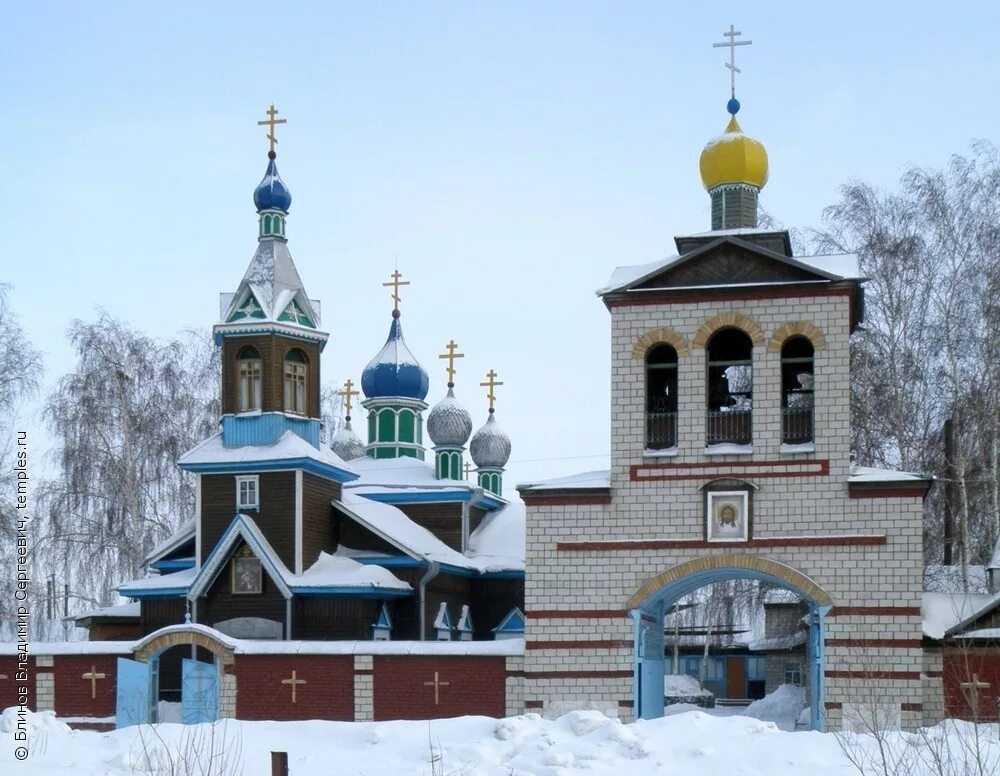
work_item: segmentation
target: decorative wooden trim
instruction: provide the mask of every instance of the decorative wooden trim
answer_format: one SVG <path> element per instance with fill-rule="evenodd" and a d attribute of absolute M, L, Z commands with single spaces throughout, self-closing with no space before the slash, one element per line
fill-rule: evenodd
<path fill-rule="evenodd" d="M 656 463 L 632 464 L 629 469 L 629 479 L 634 482 L 709 480 L 721 478 L 752 479 L 809 477 L 829 476 L 830 466 L 828 458 L 805 461 L 776 460 L 745 462 L 713 463 Z M 677 472 L 653 475 L 643 475 L 648 471 Z"/>
<path fill-rule="evenodd" d="M 679 357 L 688 354 L 689 348 L 686 339 L 672 328 L 660 328 L 645 333 L 635 341 L 632 351 L 633 357 L 644 361 L 647 354 L 652 347 L 658 344 L 667 344 L 673 347 Z"/>
<path fill-rule="evenodd" d="M 925 482 L 919 485 L 890 488 L 884 487 L 875 488 L 859 486 L 859 484 L 849 484 L 849 497 L 853 499 L 902 498 L 924 498 L 931 484 Z"/>
<path fill-rule="evenodd" d="M 521 495 L 523 501 L 526 505 L 535 506 L 608 505 L 612 502 L 610 494 L 606 495 L 571 496 L 557 495 L 549 496 L 526 493 Z"/>
<path fill-rule="evenodd" d="M 574 670 L 566 671 L 524 671 L 525 678 L 532 679 L 574 679 L 578 678 L 609 679 L 632 678 L 634 674 L 633 670 L 620 670 L 616 671 L 612 670 L 598 671 Z"/>
<path fill-rule="evenodd" d="M 842 287 L 838 288 L 811 285 L 806 287 L 762 288 L 731 287 L 718 291 L 692 290 L 686 292 L 682 290 L 647 292 L 634 292 L 613 296 L 609 295 L 604 298 L 607 308 L 624 308 L 677 303 L 686 304 L 719 301 L 752 301 L 770 299 L 805 298 L 840 296 L 852 297 L 855 293 L 855 289 Z"/>
<path fill-rule="evenodd" d="M 630 640 L 574 640 L 572 641 L 527 641 L 525 645 L 527 650 L 556 649 L 572 650 L 581 649 L 608 649 L 631 648 L 634 643 Z"/>
<path fill-rule="evenodd" d="M 857 648 L 877 648 L 900 649 L 922 649 L 923 645 L 921 639 L 862 639 L 840 638 L 828 638 L 824 641 L 827 646 L 831 646 Z"/>
<path fill-rule="evenodd" d="M 815 352 L 825 347 L 825 337 L 821 330 L 813 324 L 807 321 L 793 321 L 781 325 L 773 332 L 767 346 L 768 353 L 780 353 L 786 341 L 795 336 L 802 336 L 809 340 Z"/>
<path fill-rule="evenodd" d="M 532 619 L 616 619 L 628 616 L 627 610 L 551 610 L 530 610 L 526 612 L 526 617 Z"/>
<path fill-rule="evenodd" d="M 718 331 L 725 328 L 738 328 L 748 335 L 754 347 L 764 345 L 764 337 L 762 329 L 754 319 L 744 313 L 736 312 L 729 312 L 716 315 L 704 322 L 692 339 L 692 346 L 698 348 L 704 348 L 713 334 Z"/>
<path fill-rule="evenodd" d="M 885 679 L 894 680 L 919 680 L 921 676 L 920 671 L 867 671 L 861 670 L 857 671 L 847 670 L 827 670 L 824 675 L 828 678 L 863 679 L 868 681 Z"/>
<path fill-rule="evenodd" d="M 725 542 L 700 539 L 688 540 L 637 540 L 556 542 L 556 550 L 566 552 L 605 551 L 662 550 L 677 549 L 707 549 L 712 548 L 743 549 L 789 547 L 834 547 L 857 546 L 882 546 L 887 544 L 887 535 L 874 535 L 768 537 L 752 538 L 748 541 Z"/>
<path fill-rule="evenodd" d="M 902 617 L 921 616 L 921 607 L 886 606 L 838 606 L 827 613 L 826 617 L 847 616 L 898 616 Z"/>

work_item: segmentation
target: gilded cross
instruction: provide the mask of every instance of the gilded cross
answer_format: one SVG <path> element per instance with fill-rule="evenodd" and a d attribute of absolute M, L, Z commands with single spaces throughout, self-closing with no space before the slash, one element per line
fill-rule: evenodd
<path fill-rule="evenodd" d="M 82 674 L 82 678 L 91 682 L 91 695 L 92 699 L 96 699 L 96 684 L 97 680 L 106 678 L 106 674 L 97 672 L 96 667 L 92 664 L 91 669 L 89 672 Z"/>
<path fill-rule="evenodd" d="M 357 396 L 361 393 L 357 390 L 353 390 L 354 382 L 350 378 L 345 381 L 343 389 L 335 393 L 343 399 L 346 411 L 346 417 L 350 419 L 352 404 L 352 396 Z"/>
<path fill-rule="evenodd" d="M 296 704 L 296 693 L 297 685 L 303 685 L 307 683 L 306 680 L 298 679 L 294 669 L 290 678 L 282 679 L 280 683 L 292 686 L 291 687 L 292 693 L 292 703 Z"/>
<path fill-rule="evenodd" d="M 439 691 L 441 686 L 449 686 L 451 682 L 440 681 L 439 676 L 439 671 L 434 671 L 434 681 L 423 682 L 424 686 L 434 686 L 435 705 L 439 705 Z"/>
<path fill-rule="evenodd" d="M 465 478 L 468 479 L 470 474 L 472 470 L 472 467 L 470 463 L 466 462 L 464 468 L 464 470 Z"/>
<path fill-rule="evenodd" d="M 721 42 L 713 43 L 713 48 L 724 48 L 728 47 L 730 50 L 730 62 L 725 63 L 727 68 L 731 70 L 731 95 L 735 98 L 735 84 L 736 74 L 742 72 L 735 64 L 735 47 L 751 45 L 753 41 L 747 40 L 736 40 L 742 33 L 731 24 L 729 31 L 722 33 L 728 40 Z"/>
<path fill-rule="evenodd" d="M 277 141 L 274 130 L 276 125 L 288 123 L 286 119 L 279 119 L 275 118 L 279 112 L 272 103 L 267 111 L 268 119 L 256 122 L 260 126 L 268 126 L 267 138 L 270 144 L 269 150 L 269 154 L 274 154 Z"/>
<path fill-rule="evenodd" d="M 466 357 L 464 353 L 455 353 L 458 347 L 452 338 L 446 346 L 447 353 L 439 354 L 439 359 L 445 359 L 449 362 L 446 370 L 448 377 L 448 383 L 450 387 L 453 384 L 455 371 L 454 364 L 455 360 Z"/>
<path fill-rule="evenodd" d="M 393 291 L 392 298 L 394 302 L 394 312 L 398 312 L 400 299 L 399 292 L 399 286 L 410 285 L 410 281 L 403 281 L 399 278 L 403 277 L 397 268 L 391 276 L 391 280 L 382 284 L 385 287 L 393 286 Z"/>
<path fill-rule="evenodd" d="M 480 383 L 480 386 L 487 387 L 487 397 L 489 401 L 489 407 L 491 413 L 494 408 L 494 404 L 496 399 L 495 390 L 496 386 L 502 386 L 503 382 L 496 381 L 497 373 L 491 369 L 487 374 L 487 381 Z"/>
<path fill-rule="evenodd" d="M 960 683 L 960 687 L 971 705 L 973 713 L 978 717 L 979 711 L 979 698 L 980 692 L 989 689 L 990 684 L 979 680 L 977 673 L 974 673 L 971 682 L 966 682 Z"/>

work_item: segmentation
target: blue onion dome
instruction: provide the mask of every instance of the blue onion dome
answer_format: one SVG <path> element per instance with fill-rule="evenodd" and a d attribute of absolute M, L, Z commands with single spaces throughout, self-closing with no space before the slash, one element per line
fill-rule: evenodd
<path fill-rule="evenodd" d="M 275 158 L 272 152 L 269 156 L 269 163 L 264 177 L 255 190 L 253 196 L 254 203 L 258 211 L 271 210 L 278 210 L 286 212 L 289 210 L 292 198 L 289 190 L 280 177 L 276 167 Z"/>
<path fill-rule="evenodd" d="M 344 461 L 350 461 L 367 456 L 365 445 L 352 429 L 350 418 L 348 417 L 344 426 L 332 438 L 330 446 L 332 451 Z"/>
<path fill-rule="evenodd" d="M 379 398 L 403 398 L 421 401 L 426 397 L 429 386 L 429 377 L 408 348 L 403 338 L 398 310 L 394 310 L 389 334 L 384 346 L 365 368 L 362 374 L 361 383 L 363 392 L 368 399 Z"/>
<path fill-rule="evenodd" d="M 473 436 L 470 443 L 470 453 L 474 462 L 479 469 L 499 469 L 504 467 L 509 459 L 511 451 L 511 443 L 509 437 L 501 430 L 496 422 L 494 413 L 491 408 L 487 422 Z"/>
<path fill-rule="evenodd" d="M 442 447 L 463 447 L 467 442 L 472 431 L 472 420 L 470 414 L 457 400 L 454 395 L 453 385 L 449 383 L 448 393 L 442 400 L 435 405 L 428 415 L 426 423 L 427 432 L 435 446 Z"/>

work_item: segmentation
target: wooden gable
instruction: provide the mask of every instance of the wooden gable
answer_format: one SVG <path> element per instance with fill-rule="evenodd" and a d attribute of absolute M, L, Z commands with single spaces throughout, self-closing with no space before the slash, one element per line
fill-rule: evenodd
<path fill-rule="evenodd" d="M 737 239 L 728 238 L 718 240 L 681 257 L 658 272 L 632 285 L 631 289 L 655 289 L 754 284 L 758 285 L 821 282 L 831 282 L 831 277 L 801 264 L 792 259 Z"/>

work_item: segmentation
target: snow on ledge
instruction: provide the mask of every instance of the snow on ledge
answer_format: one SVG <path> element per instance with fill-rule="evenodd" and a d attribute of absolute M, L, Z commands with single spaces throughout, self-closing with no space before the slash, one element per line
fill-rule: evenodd
<path fill-rule="evenodd" d="M 721 443 L 707 446 L 704 451 L 704 454 L 709 456 L 720 455 L 753 455 L 753 446 L 749 445 L 728 443 Z"/>
<path fill-rule="evenodd" d="M 669 448 L 657 449 L 650 449 L 648 448 L 643 451 L 643 457 L 646 458 L 672 457 L 676 457 L 679 453 L 677 445 Z"/>
<path fill-rule="evenodd" d="M 606 469 L 592 471 L 546 480 L 520 483 L 515 487 L 519 490 L 524 489 L 532 491 L 549 490 L 596 489 L 605 489 L 610 488 L 610 471 Z"/>
<path fill-rule="evenodd" d="M 125 641 L 74 641 L 52 642 L 29 642 L 27 644 L 27 652 L 29 659 L 38 656 L 50 656 L 96 654 L 127 654 L 134 651 L 135 642 Z M 0 642 L 0 656 L 18 655 L 20 645 L 16 642 Z"/>
<path fill-rule="evenodd" d="M 815 444 L 810 442 L 808 443 L 792 444 L 782 443 L 779 450 L 780 454 L 813 453 L 816 451 Z"/>

